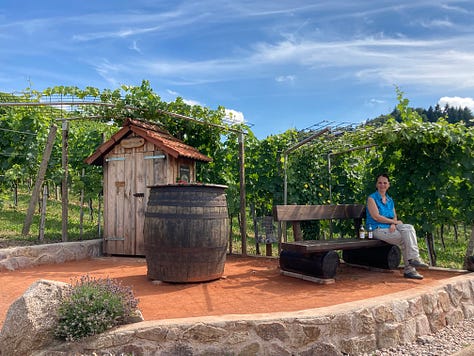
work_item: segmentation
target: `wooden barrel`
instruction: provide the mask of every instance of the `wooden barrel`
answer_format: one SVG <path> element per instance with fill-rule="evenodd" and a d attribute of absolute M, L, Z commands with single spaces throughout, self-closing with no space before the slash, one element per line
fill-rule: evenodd
<path fill-rule="evenodd" d="M 387 244 L 384 246 L 346 250 L 343 251 L 342 256 L 343 260 L 347 263 L 392 270 L 398 268 L 401 260 L 401 252 L 398 246 Z"/>
<path fill-rule="evenodd" d="M 223 275 L 229 231 L 229 221 L 225 191 L 227 187 L 222 185 L 200 184 L 171 184 L 152 186 L 145 215 L 144 232 L 145 253 L 146 257 L 148 278 L 169 282 L 198 282 L 214 280 L 219 278 Z"/>
<path fill-rule="evenodd" d="M 331 279 L 335 277 L 339 263 L 339 255 L 333 250 L 327 252 L 306 254 L 290 251 L 282 250 L 279 257 L 280 268 L 287 271 L 299 273 L 325 279 Z"/>

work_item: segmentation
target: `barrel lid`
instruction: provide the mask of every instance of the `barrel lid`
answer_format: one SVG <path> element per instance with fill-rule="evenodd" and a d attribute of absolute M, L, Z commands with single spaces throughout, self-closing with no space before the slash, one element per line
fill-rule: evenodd
<path fill-rule="evenodd" d="M 174 183 L 172 184 L 164 184 L 150 185 L 146 186 L 149 188 L 153 188 L 174 187 L 184 187 L 182 188 L 189 187 L 200 187 L 219 188 L 226 189 L 229 187 L 226 185 L 215 184 L 205 183 Z"/>

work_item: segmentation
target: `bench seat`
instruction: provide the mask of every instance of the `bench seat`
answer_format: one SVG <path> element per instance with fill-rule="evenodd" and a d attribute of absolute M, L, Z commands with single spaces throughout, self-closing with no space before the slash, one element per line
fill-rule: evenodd
<path fill-rule="evenodd" d="M 332 250 L 341 250 L 376 247 L 383 246 L 387 244 L 381 240 L 371 239 L 343 238 L 337 238 L 339 239 L 321 240 L 308 240 L 282 243 L 280 247 L 284 250 L 296 252 L 304 254 L 309 253 L 324 252 Z"/>
<path fill-rule="evenodd" d="M 278 205 L 274 207 L 274 219 L 279 222 L 287 222 L 292 224 L 295 242 L 281 242 L 280 263 L 280 268 L 285 271 L 296 272 L 324 279 L 334 279 L 339 262 L 339 255 L 334 251 L 342 249 L 342 258 L 347 263 L 385 269 L 394 269 L 398 267 L 401 259 L 400 248 L 375 239 L 345 238 L 338 238 L 323 240 L 303 240 L 303 234 L 299 223 L 306 221 L 352 219 L 354 228 L 352 236 L 357 236 L 365 214 L 365 205 L 357 204 L 339 204 L 337 205 Z"/>

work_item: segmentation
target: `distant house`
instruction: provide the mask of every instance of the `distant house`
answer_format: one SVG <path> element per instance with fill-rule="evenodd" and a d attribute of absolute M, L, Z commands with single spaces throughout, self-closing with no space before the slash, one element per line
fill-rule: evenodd
<path fill-rule="evenodd" d="M 178 181 L 194 182 L 196 178 L 196 162 L 210 162 L 211 158 L 201 153 L 196 149 L 171 136 L 167 131 L 157 125 L 137 120 L 127 119 L 124 123 L 123 127 L 106 142 L 99 146 L 95 152 L 84 161 L 89 165 L 103 165 L 104 183 L 104 242 L 103 246 L 105 254 L 130 255 L 145 255 L 143 231 L 145 215 L 149 194 L 148 186 L 160 184 L 172 184 Z"/>

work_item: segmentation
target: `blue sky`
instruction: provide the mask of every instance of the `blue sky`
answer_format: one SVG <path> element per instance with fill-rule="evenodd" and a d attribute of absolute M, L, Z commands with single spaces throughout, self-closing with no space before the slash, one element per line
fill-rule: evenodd
<path fill-rule="evenodd" d="M 333 126 L 359 123 L 391 111 L 396 104 L 395 85 L 402 90 L 413 106 L 427 108 L 438 103 L 474 108 L 474 0 L 350 1 L 247 0 L 159 1 L 146 0 L 58 1 L 21 1 L 1 0 L 0 5 L 0 92 L 19 92 L 31 85 L 36 91 L 58 85 L 117 89 L 121 84 L 139 85 L 143 79 L 149 80 L 154 90 L 163 100 L 170 101 L 179 96 L 187 101 L 215 109 L 220 105 L 234 111 L 252 126 L 252 131 L 260 138 L 283 132 L 290 128 L 304 129 L 313 125 L 329 124 Z"/>

